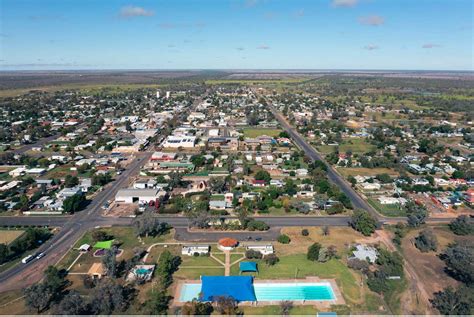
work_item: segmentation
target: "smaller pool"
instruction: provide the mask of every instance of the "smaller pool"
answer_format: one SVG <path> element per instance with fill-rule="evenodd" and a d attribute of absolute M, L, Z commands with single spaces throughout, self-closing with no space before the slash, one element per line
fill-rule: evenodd
<path fill-rule="evenodd" d="M 190 283 L 187 283 L 183 284 L 180 292 L 179 301 L 182 302 L 192 301 L 195 297 L 197 299 L 199 296 L 200 291 L 201 293 L 201 284 L 199 283 L 194 283 L 196 284 Z"/>

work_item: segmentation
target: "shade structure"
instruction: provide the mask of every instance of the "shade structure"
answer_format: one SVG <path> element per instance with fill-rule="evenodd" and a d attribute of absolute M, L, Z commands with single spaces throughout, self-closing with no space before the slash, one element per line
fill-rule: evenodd
<path fill-rule="evenodd" d="M 113 241 L 114 240 L 110 240 L 106 241 L 101 241 L 97 242 L 94 246 L 94 248 L 99 249 L 110 249 L 112 247 Z"/>
<path fill-rule="evenodd" d="M 257 263 L 255 262 L 240 262 L 239 264 L 239 268 L 240 272 L 258 272 L 257 265 Z"/>
<path fill-rule="evenodd" d="M 245 301 L 256 301 L 253 285 L 253 278 L 250 276 L 204 276 L 200 279 L 202 280 L 201 296 L 200 301 L 215 301 L 219 297 L 223 296 L 227 297 L 231 297 L 238 302 Z"/>

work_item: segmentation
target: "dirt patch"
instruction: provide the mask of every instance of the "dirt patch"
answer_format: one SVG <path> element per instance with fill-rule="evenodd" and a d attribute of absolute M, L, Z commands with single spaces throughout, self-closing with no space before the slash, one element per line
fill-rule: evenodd
<path fill-rule="evenodd" d="M 139 207 L 135 204 L 117 203 L 114 202 L 108 209 L 104 211 L 104 216 L 113 217 L 125 217 L 132 216 L 135 214 L 135 210 Z"/>

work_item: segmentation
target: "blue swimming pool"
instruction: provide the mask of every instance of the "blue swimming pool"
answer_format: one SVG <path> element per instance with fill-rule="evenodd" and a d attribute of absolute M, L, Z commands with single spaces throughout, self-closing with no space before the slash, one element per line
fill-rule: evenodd
<path fill-rule="evenodd" d="M 255 295 L 258 301 L 282 301 L 286 300 L 299 301 L 327 301 L 336 299 L 332 286 L 328 283 L 257 283 L 259 282 L 253 284 Z M 182 285 L 179 300 L 182 302 L 190 301 L 195 298 L 197 299 L 201 290 L 201 284 L 196 284 L 186 283 Z"/>

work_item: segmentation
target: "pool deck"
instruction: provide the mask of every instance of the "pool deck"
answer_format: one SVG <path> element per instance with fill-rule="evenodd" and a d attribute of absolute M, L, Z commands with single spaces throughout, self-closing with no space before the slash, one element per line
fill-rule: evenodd
<path fill-rule="evenodd" d="M 328 283 L 331 285 L 335 298 L 334 300 L 328 300 L 320 301 L 316 300 L 292 301 L 294 305 L 301 305 L 314 306 L 317 308 L 330 308 L 331 305 L 344 305 L 345 301 L 335 280 L 333 279 L 321 279 L 318 277 L 307 277 L 303 279 L 282 279 L 262 280 L 255 278 L 254 280 L 254 284 L 267 283 L 271 283 L 275 284 L 280 283 Z M 180 297 L 181 291 L 184 284 L 200 284 L 201 280 L 179 280 L 174 290 L 174 298 L 172 302 L 172 306 L 182 306 L 187 302 L 181 302 Z M 256 306 L 254 307 L 273 305 L 278 305 L 282 301 L 256 301 L 254 302 L 240 302 L 239 305 L 246 306 Z"/>

